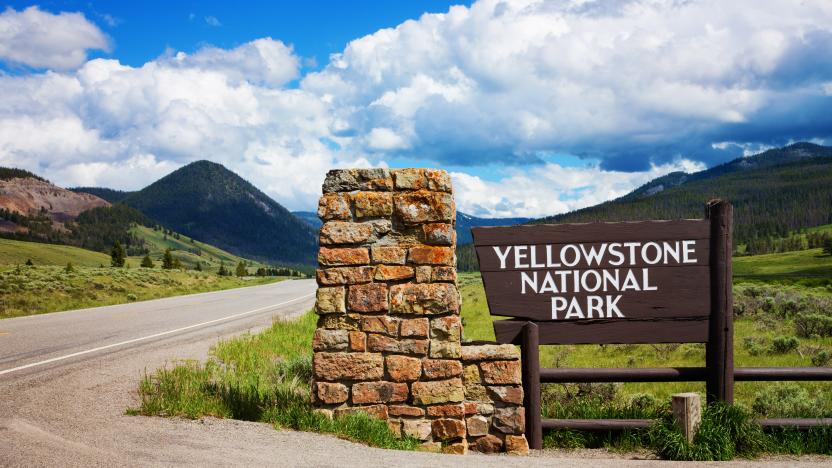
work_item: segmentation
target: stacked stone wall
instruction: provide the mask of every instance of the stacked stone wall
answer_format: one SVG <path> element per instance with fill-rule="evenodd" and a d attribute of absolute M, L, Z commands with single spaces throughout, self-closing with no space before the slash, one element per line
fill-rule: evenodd
<path fill-rule="evenodd" d="M 518 354 L 514 346 L 462 346 L 462 327 L 456 273 L 455 207 L 450 178 L 446 171 L 425 169 L 347 169 L 328 172 L 317 212 L 321 221 L 316 311 L 320 315 L 313 341 L 313 400 L 320 410 L 333 417 L 359 410 L 386 421 L 395 433 L 418 438 L 426 449 L 464 454 L 470 447 L 484 452 L 507 451 L 519 453 L 524 445 L 522 395 L 517 399 L 520 372 Z"/>

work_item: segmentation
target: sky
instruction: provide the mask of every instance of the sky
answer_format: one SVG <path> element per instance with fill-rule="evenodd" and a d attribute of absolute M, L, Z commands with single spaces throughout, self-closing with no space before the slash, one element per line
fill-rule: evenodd
<path fill-rule="evenodd" d="M 346 167 L 439 167 L 451 171 L 459 210 L 484 217 L 545 216 L 589 206 L 622 195 L 653 178 L 674 171 L 694 171 L 794 141 L 832 142 L 832 2 L 825 0 L 690 1 L 652 0 L 601 1 L 485 0 L 462 4 L 441 1 L 359 2 L 123 2 L 55 1 L 6 3 L 0 13 L 0 165 L 29 169 L 63 186 L 100 186 L 133 191 L 192 161 L 206 159 L 224 164 L 292 210 L 314 210 L 326 171 Z"/>

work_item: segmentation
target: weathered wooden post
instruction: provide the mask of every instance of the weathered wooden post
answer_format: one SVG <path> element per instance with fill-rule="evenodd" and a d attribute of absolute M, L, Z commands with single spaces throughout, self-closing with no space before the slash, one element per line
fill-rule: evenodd
<path fill-rule="evenodd" d="M 719 401 L 733 403 L 734 380 L 733 347 L 732 254 L 732 231 L 733 209 L 731 204 L 722 200 L 711 200 L 706 207 L 706 216 L 710 221 L 710 260 L 711 316 L 709 322 L 709 336 L 706 348 L 706 363 L 708 375 L 706 385 L 706 390 L 708 403 Z"/>
<path fill-rule="evenodd" d="M 523 327 L 521 348 L 522 377 L 524 393 L 524 401 L 526 428 L 526 435 L 530 449 L 542 449 L 541 402 L 539 343 L 539 332 L 537 324 L 528 321 Z"/>
<path fill-rule="evenodd" d="M 701 402 L 699 393 L 686 393 L 674 394 L 671 398 L 671 406 L 673 415 L 685 438 L 688 442 L 692 442 L 699 427 L 701 420 Z"/>

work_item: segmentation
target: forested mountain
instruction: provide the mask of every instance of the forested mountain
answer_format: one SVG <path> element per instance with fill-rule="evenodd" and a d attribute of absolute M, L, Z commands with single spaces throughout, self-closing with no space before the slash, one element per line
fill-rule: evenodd
<path fill-rule="evenodd" d="M 200 241 L 214 245 L 237 255 L 272 262 L 314 264 L 316 251 L 316 235 L 313 229 L 251 184 L 221 165 L 207 161 L 197 161 L 177 170 L 145 188 L 126 197 L 122 202 L 133 207 L 165 226 Z"/>
<path fill-rule="evenodd" d="M 292 214 L 308 224 L 317 231 L 322 225 L 322 222 L 318 216 L 316 212 L 306 211 L 293 211 Z"/>
<path fill-rule="evenodd" d="M 739 159 L 683 177 L 676 173 L 655 180 L 618 199 L 580 210 L 532 221 L 536 223 L 549 223 L 691 218 L 703 217 L 704 203 L 713 198 L 727 199 L 734 205 L 735 243 L 747 243 L 755 239 L 773 237 L 783 237 L 798 229 L 825 224 L 832 222 L 832 148 L 806 143 L 800 143 Z"/>
<path fill-rule="evenodd" d="M 120 202 L 135 192 L 117 190 L 101 187 L 75 187 L 67 189 L 77 193 L 85 193 L 94 195 L 109 202 L 114 204 Z"/>

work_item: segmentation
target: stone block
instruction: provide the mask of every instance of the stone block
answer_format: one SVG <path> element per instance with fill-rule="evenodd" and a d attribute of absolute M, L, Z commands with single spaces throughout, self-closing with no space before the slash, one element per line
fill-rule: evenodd
<path fill-rule="evenodd" d="M 377 191 L 392 190 L 393 184 L 389 169 L 374 168 L 372 169 L 338 169 L 329 171 L 322 186 L 323 193 L 342 192 L 348 192 L 358 190 L 375 190 Z"/>
<path fill-rule="evenodd" d="M 451 178 L 447 171 L 434 169 L 425 169 L 424 174 L 426 181 L 426 188 L 435 191 L 448 192 L 448 193 L 452 192 L 452 187 Z"/>
<path fill-rule="evenodd" d="M 322 191 L 325 193 L 359 190 L 359 184 L 356 178 L 354 170 L 346 169 L 337 169 L 335 170 L 330 170 L 327 174 L 324 182 L 322 186 Z"/>
<path fill-rule="evenodd" d="M 318 314 L 342 313 L 346 312 L 346 291 L 344 287 L 319 287 L 316 292 L 316 310 Z"/>
<path fill-rule="evenodd" d="M 507 435 L 505 438 L 505 450 L 507 454 L 512 455 L 529 455 L 529 446 L 527 441 L 524 435 Z"/>
<path fill-rule="evenodd" d="M 432 266 L 416 266 L 415 269 L 416 275 L 415 275 L 417 283 L 427 283 L 431 282 L 432 278 Z"/>
<path fill-rule="evenodd" d="M 374 233 L 373 225 L 368 223 L 360 223 L 337 221 L 330 221 L 323 224 L 320 230 L 320 245 L 326 245 L 349 244 L 359 244 L 370 240 Z"/>
<path fill-rule="evenodd" d="M 364 265 L 369 263 L 369 256 L 367 248 L 334 248 L 320 247 L 318 257 L 318 261 L 321 266 L 345 266 Z"/>
<path fill-rule="evenodd" d="M 464 415 L 464 404 L 452 404 L 450 405 L 439 405 L 429 406 L 427 409 L 427 413 L 428 417 L 441 418 L 463 419 Z"/>
<path fill-rule="evenodd" d="M 489 402 L 491 401 L 487 391 L 486 387 L 480 384 L 472 383 L 466 383 L 464 387 L 464 392 L 466 400 L 481 402 Z"/>
<path fill-rule="evenodd" d="M 349 347 L 351 351 L 356 352 L 366 352 L 366 337 L 365 333 L 358 331 L 349 331 Z"/>
<path fill-rule="evenodd" d="M 419 451 L 433 453 L 442 453 L 442 442 L 430 442 L 423 442 L 418 449 Z"/>
<path fill-rule="evenodd" d="M 524 395 L 522 386 L 491 386 L 487 387 L 489 394 L 493 400 L 509 404 L 522 405 Z"/>
<path fill-rule="evenodd" d="M 402 169 L 397 169 L 392 171 L 392 174 L 394 182 L 394 188 L 397 190 L 419 190 L 427 187 L 427 181 L 424 169 L 416 168 L 406 168 Z"/>
<path fill-rule="evenodd" d="M 455 217 L 455 206 L 453 198 L 450 194 L 446 193 L 423 191 L 407 192 L 394 194 L 394 214 L 405 224 L 419 224 L 431 222 L 439 222 L 452 223 Z"/>
<path fill-rule="evenodd" d="M 462 374 L 462 365 L 459 360 L 429 359 L 425 359 L 422 363 L 423 372 L 425 377 L 429 379 L 445 379 L 455 377 L 460 377 Z"/>
<path fill-rule="evenodd" d="M 458 341 L 430 340 L 430 351 L 429 355 L 431 358 L 444 359 L 459 359 L 461 352 L 461 345 Z"/>
<path fill-rule="evenodd" d="M 403 402 L 407 400 L 409 393 L 407 383 L 402 383 L 378 381 L 366 382 L 355 383 L 352 387 L 352 404 L 366 404 L 396 402 Z"/>
<path fill-rule="evenodd" d="M 387 423 L 388 427 L 395 437 L 400 438 L 402 437 L 402 421 L 397 419 L 398 420 L 394 420 L 388 419 Z M 389 416 L 389 407 L 388 409 L 388 418 Z"/>
<path fill-rule="evenodd" d="M 402 432 L 406 435 L 419 440 L 427 440 L 431 434 L 431 425 L 430 421 L 422 419 L 413 420 L 411 419 L 406 419 L 402 421 Z"/>
<path fill-rule="evenodd" d="M 359 316 L 355 314 L 328 314 L 319 317 L 318 324 L 317 323 L 318 328 L 323 328 L 333 330 L 337 329 L 342 330 L 359 330 Z"/>
<path fill-rule="evenodd" d="M 389 306 L 388 299 L 388 289 L 385 284 L 377 283 L 371 283 L 367 284 L 349 286 L 348 297 L 348 304 L 349 310 L 356 312 L 368 313 L 379 312 L 386 312 Z"/>
<path fill-rule="evenodd" d="M 415 381 L 420 377 L 422 369 L 421 359 L 396 355 L 391 355 L 385 357 L 387 373 L 390 379 L 397 382 L 404 382 Z"/>
<path fill-rule="evenodd" d="M 467 362 L 472 361 L 495 360 L 519 360 L 520 356 L 519 352 L 515 346 L 510 344 L 489 344 L 485 345 L 466 345 L 462 346 L 462 360 Z"/>
<path fill-rule="evenodd" d="M 420 405 L 428 405 L 452 402 L 462 402 L 465 397 L 461 380 L 457 378 L 453 379 L 438 381 L 420 381 L 414 382 L 411 386 L 411 390 L 414 403 Z"/>
<path fill-rule="evenodd" d="M 464 365 L 463 379 L 466 384 L 472 383 L 477 384 L 481 383 L 481 378 L 479 368 L 476 364 Z M 463 350 L 466 347 L 462 346 Z"/>
<path fill-rule="evenodd" d="M 513 384 L 522 385 L 521 374 L 521 367 L 519 361 L 488 361 L 480 363 L 480 367 L 482 372 L 483 380 L 486 384 L 494 384 L 498 385 Z"/>
<path fill-rule="evenodd" d="M 344 267 L 320 269 L 317 270 L 317 280 L 319 285 L 325 286 L 342 285 L 360 284 L 372 282 L 374 267 L 366 266 L 358 267 Z"/>
<path fill-rule="evenodd" d="M 699 394 L 694 392 L 680 393 L 672 395 L 671 400 L 671 408 L 677 425 L 688 442 L 692 442 L 701 422 L 701 399 Z"/>
<path fill-rule="evenodd" d="M 339 417 L 348 414 L 353 414 L 362 412 L 377 419 L 386 420 L 388 419 L 388 412 L 387 405 L 381 404 L 376 405 L 362 406 L 345 407 L 334 409 L 334 416 Z"/>
<path fill-rule="evenodd" d="M 492 427 L 497 430 L 505 434 L 522 434 L 525 429 L 525 416 L 523 407 L 507 407 L 503 408 L 495 408 L 492 420 Z"/>
<path fill-rule="evenodd" d="M 473 449 L 480 453 L 491 454 L 501 452 L 503 445 L 502 440 L 494 435 L 489 434 L 484 436 L 483 436 L 476 439 L 473 444 Z"/>
<path fill-rule="evenodd" d="M 391 246 L 371 245 L 371 252 L 372 262 L 376 264 L 382 264 L 403 265 L 406 261 L 407 250 L 404 248 L 396 246 Z"/>
<path fill-rule="evenodd" d="M 432 421 L 431 425 L 433 438 L 441 440 L 450 440 L 465 437 L 465 425 L 464 421 L 456 419 L 438 419 Z"/>
<path fill-rule="evenodd" d="M 428 335 L 429 320 L 426 318 L 417 318 L 415 319 L 402 319 L 400 326 L 400 337 L 426 338 Z"/>
<path fill-rule="evenodd" d="M 390 265 L 377 265 L 375 275 L 375 280 L 380 281 L 398 281 L 412 278 L 415 276 L 414 269 L 408 266 Z"/>
<path fill-rule="evenodd" d="M 361 318 L 361 330 L 370 333 L 379 333 L 394 337 L 398 336 L 398 331 L 399 323 L 398 319 L 387 316 L 365 316 Z"/>
<path fill-rule="evenodd" d="M 330 193 L 324 195 L 320 198 L 317 213 L 319 218 L 324 221 L 337 220 L 347 220 L 351 218 L 350 203 L 350 196 L 346 193 Z"/>
<path fill-rule="evenodd" d="M 449 266 L 438 266 L 433 268 L 432 277 L 432 281 L 439 282 L 451 282 L 455 283 L 457 279 L 457 275 L 456 268 Z"/>
<path fill-rule="evenodd" d="M 351 195 L 352 199 L 356 218 L 381 217 L 391 216 L 393 211 L 392 194 L 389 192 L 358 192 Z"/>
<path fill-rule="evenodd" d="M 455 442 L 449 443 L 443 446 L 442 452 L 446 454 L 461 455 L 466 455 L 468 452 L 468 443 L 466 439 Z"/>
<path fill-rule="evenodd" d="M 455 231 L 453 225 L 448 223 L 430 223 L 422 225 L 423 239 L 426 244 L 439 245 L 453 245 L 455 242 Z"/>
<path fill-rule="evenodd" d="M 425 414 L 425 410 L 421 408 L 407 405 L 388 405 L 388 412 L 390 416 L 407 417 L 423 417 Z"/>
<path fill-rule="evenodd" d="M 317 382 L 316 385 L 316 396 L 319 401 L 325 404 L 339 404 L 344 402 L 347 400 L 349 393 L 349 389 L 344 385 L 339 383 Z"/>
<path fill-rule="evenodd" d="M 333 329 L 317 328 L 313 337 L 313 349 L 316 351 L 347 351 L 349 344 L 349 334 L 348 330 L 342 329 Z"/>
<path fill-rule="evenodd" d="M 453 316 L 440 317 L 431 319 L 430 339 L 435 340 L 444 340 L 457 342 L 461 339 L 462 327 L 460 316 L 453 315 Z"/>
<path fill-rule="evenodd" d="M 453 265 L 455 261 L 455 257 L 454 250 L 449 247 L 427 246 L 411 247 L 408 252 L 408 261 L 413 264 L 418 265 Z"/>
<path fill-rule="evenodd" d="M 335 353 L 323 352 L 315 352 L 313 359 L 313 366 L 314 374 L 317 379 L 326 381 L 349 380 L 380 380 L 384 374 L 384 365 L 382 355 L 371 353 L 353 353 L 339 352 Z"/>
<path fill-rule="evenodd" d="M 468 436 L 483 436 L 487 434 L 489 430 L 490 424 L 489 419 L 481 415 L 476 415 L 466 419 L 467 432 Z"/>
<path fill-rule="evenodd" d="M 410 284 L 397 285 L 391 286 L 391 312 L 402 314 L 434 314 L 459 313 L 459 296 L 456 288 L 453 284 L 440 283 Z"/>
<path fill-rule="evenodd" d="M 367 341 L 368 350 L 372 352 L 381 352 L 405 354 L 419 355 L 423 355 L 427 354 L 428 348 L 428 340 L 406 339 L 397 339 L 377 334 L 369 334 Z"/>

